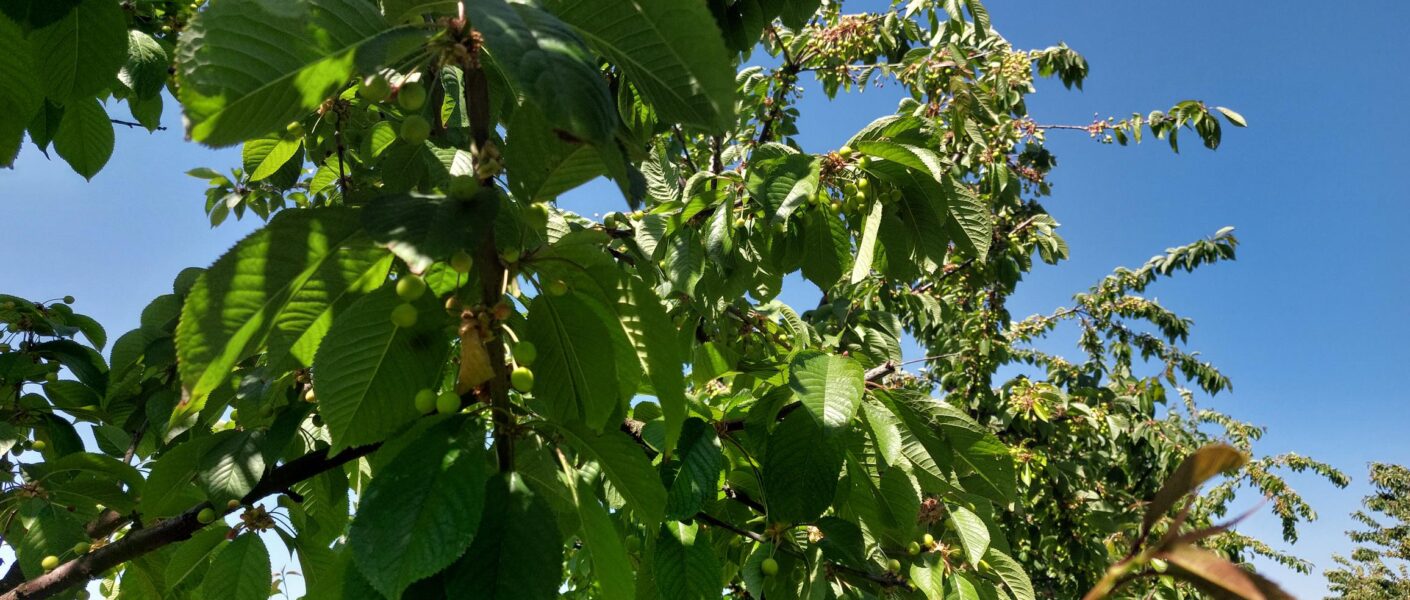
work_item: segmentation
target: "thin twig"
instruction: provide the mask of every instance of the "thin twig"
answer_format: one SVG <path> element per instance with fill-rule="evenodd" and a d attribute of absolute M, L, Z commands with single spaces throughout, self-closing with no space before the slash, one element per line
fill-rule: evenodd
<path fill-rule="evenodd" d="M 111 118 L 109 119 L 113 124 L 122 125 L 132 128 L 140 127 L 147 128 L 146 126 L 140 123 Z M 154 130 L 166 131 L 167 127 L 158 125 Z"/>

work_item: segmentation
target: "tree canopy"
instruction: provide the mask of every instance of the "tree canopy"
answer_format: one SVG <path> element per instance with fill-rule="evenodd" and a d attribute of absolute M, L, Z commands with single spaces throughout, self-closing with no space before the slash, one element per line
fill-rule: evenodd
<path fill-rule="evenodd" d="M 87 179 L 115 152 L 115 125 L 157 130 L 164 111 L 180 110 L 193 143 L 241 147 L 241 165 L 190 171 L 209 184 L 205 204 L 212 226 L 253 215 L 265 224 L 204 268 L 188 268 L 141 313 L 140 327 L 116 337 L 63 301 L 1 297 L 0 418 L 2 540 L 19 557 L 0 582 L 0 599 L 74 597 L 94 578 L 107 598 L 259 599 L 289 584 L 272 576 L 267 539 L 288 547 L 310 599 L 329 598 L 713 598 L 1074 598 L 1135 589 L 1152 597 L 1287 598 L 1274 583 L 1235 566 L 1261 555 L 1306 572 L 1311 565 L 1220 523 L 1239 488 L 1270 496 L 1288 542 L 1314 513 L 1281 475 L 1309 469 L 1345 486 L 1341 472 L 1300 455 L 1256 456 L 1260 428 L 1197 405 L 1231 383 L 1187 346 L 1192 322 L 1142 294 L 1164 277 L 1233 259 L 1238 242 L 1230 227 L 1112 274 L 1052 313 L 1016 319 L 1005 303 L 1036 264 L 1061 264 L 1069 250 L 1047 208 L 1050 132 L 1078 130 L 1105 144 L 1160 139 L 1178 152 L 1182 133 L 1215 150 L 1225 125 L 1246 126 L 1237 111 L 1196 100 L 1086 124 L 1041 124 L 1028 115 L 1036 76 L 1081 88 L 1089 67 L 1073 48 L 1017 49 L 996 31 L 980 0 L 911 0 L 856 14 L 829 0 L 225 0 L 199 1 L 15 0 L 0 15 L 0 163 L 49 149 Z M 826 99 L 880 85 L 904 90 L 904 100 L 835 149 L 809 153 L 797 143 L 802 77 L 815 77 Z M 600 178 L 620 192 L 600 220 L 559 208 L 557 198 Z M 1062 328 L 1079 334 L 1078 358 L 1039 351 L 1035 342 Z M 796 276 L 822 293 L 816 307 L 788 307 L 778 294 Z M 902 357 L 902 340 L 914 340 L 925 356 Z M 1201 495 L 1187 496 L 1219 473 L 1229 473 Z"/>

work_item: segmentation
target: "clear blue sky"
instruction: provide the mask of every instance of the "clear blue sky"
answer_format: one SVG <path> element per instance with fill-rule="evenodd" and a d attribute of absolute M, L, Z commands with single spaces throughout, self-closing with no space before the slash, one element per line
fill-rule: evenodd
<path fill-rule="evenodd" d="M 1079 133 L 1054 133 L 1049 146 L 1058 154 L 1054 196 L 1047 201 L 1072 248 L 1072 261 L 1032 274 L 1010 306 L 1017 317 L 1058 307 L 1118 265 L 1136 266 L 1153 254 L 1234 224 L 1243 243 L 1238 260 L 1159 284 L 1150 294 L 1197 322 L 1190 344 L 1232 377 L 1235 390 L 1206 404 L 1271 429 L 1258 448 L 1265 453 L 1295 451 L 1330 462 L 1356 478 L 1349 490 L 1339 490 L 1306 476 L 1291 479 L 1322 516 L 1292 549 L 1325 567 L 1332 552 L 1347 552 L 1348 515 L 1364 494 L 1367 461 L 1410 462 L 1410 395 L 1394 373 L 1408 363 L 1410 268 L 1400 230 L 1410 221 L 1410 199 L 1391 175 L 1404 169 L 1410 95 L 1404 73 L 1410 5 L 1392 0 L 1328 3 L 1202 2 L 1183 6 L 1098 0 L 1048 2 L 988 0 L 994 23 L 1018 46 L 1039 48 L 1064 41 L 1085 55 L 1093 69 L 1083 92 L 1067 91 L 1058 84 L 1044 83 L 1029 104 L 1039 122 L 1081 124 L 1102 116 L 1166 108 L 1180 99 L 1197 98 L 1238 109 L 1251 122 L 1248 130 L 1226 128 L 1224 147 L 1209 153 L 1189 138 L 1181 156 L 1160 143 L 1134 148 L 1098 145 Z M 27 146 L 15 171 L 0 171 L 0 219 L 5 247 L 0 290 L 33 298 L 78 297 L 77 309 L 97 317 L 115 336 L 135 326 L 144 303 L 168 289 L 181 267 L 207 264 L 255 225 L 231 221 L 212 232 L 203 217 L 203 183 L 180 174 L 195 165 L 225 168 L 238 164 L 238 151 L 211 151 L 182 141 L 177 115 L 168 114 L 166 132 L 118 131 L 117 154 L 91 184 Z M 873 90 L 827 105 L 812 86 L 803 103 L 802 143 L 813 152 L 834 148 L 872 118 L 894 110 L 894 89 Z M 1270 569 L 1272 576 L 1302 598 L 1320 597 L 1325 589 L 1319 572 L 1307 577 Z M 571 203 L 584 211 L 620 209 L 620 201 L 607 187 L 591 186 Z M 1270 540 L 1277 538 L 1277 521 L 1265 512 L 1251 519 L 1242 529 Z M 795 283 L 786 295 L 805 307 L 816 292 Z"/>

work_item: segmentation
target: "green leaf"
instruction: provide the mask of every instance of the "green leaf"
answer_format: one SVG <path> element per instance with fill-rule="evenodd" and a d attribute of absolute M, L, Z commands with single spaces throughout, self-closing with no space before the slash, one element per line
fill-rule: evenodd
<path fill-rule="evenodd" d="M 466 12 L 473 26 L 484 36 L 485 44 L 496 64 L 506 73 L 517 90 L 541 109 L 549 122 L 582 140 L 596 143 L 608 141 L 616 127 L 617 115 L 604 79 L 599 75 L 596 60 L 571 28 L 554 16 L 530 4 L 511 4 L 501 0 L 484 0 L 466 3 Z"/>
<path fill-rule="evenodd" d="M 806 213 L 804 219 L 803 261 L 801 267 L 803 276 L 824 291 L 831 289 L 842 276 L 845 264 L 851 252 L 850 238 L 841 220 L 828 211 L 822 210 L 813 210 Z"/>
<path fill-rule="evenodd" d="M 477 246 L 494 220 L 499 203 L 499 194 L 494 188 L 483 188 L 468 202 L 437 196 L 428 196 L 417 194 L 395 194 L 379 196 L 369 202 L 362 214 L 364 226 L 373 239 L 387 247 L 407 264 L 413 272 L 424 273 L 436 262 L 445 261 L 457 251 Z"/>
<path fill-rule="evenodd" d="M 45 556 L 62 556 L 70 552 L 75 544 L 89 541 L 82 522 L 73 514 L 53 504 L 44 503 L 31 517 L 26 530 L 13 546 L 22 572 L 30 579 L 38 577 L 44 573 L 41 562 Z"/>
<path fill-rule="evenodd" d="M 671 454 L 680 436 L 686 416 L 685 382 L 681 364 L 685 362 L 675 336 L 678 332 L 666 311 L 661 299 L 650 286 L 638 278 L 630 277 L 621 285 L 617 311 L 624 329 L 633 345 L 659 402 L 665 426 L 665 443 L 661 449 L 663 453 Z"/>
<path fill-rule="evenodd" d="M 581 537 L 591 556 L 594 579 L 600 584 L 603 598 L 629 598 L 633 596 L 635 575 L 632 563 L 622 542 L 621 536 L 613 524 L 607 510 L 591 492 L 591 483 L 570 466 L 565 465 L 567 484 L 573 494 L 574 501 L 581 523 Z"/>
<path fill-rule="evenodd" d="M 197 472 L 197 478 L 211 503 L 216 506 L 224 506 L 229 500 L 243 498 L 263 476 L 265 461 L 261 446 L 263 432 L 258 430 L 251 432 L 228 430 L 213 434 L 214 441 L 208 443 L 207 448 L 201 455 Z"/>
<path fill-rule="evenodd" d="M 1169 561 L 1173 572 L 1215 598 L 1233 598 L 1245 600 L 1292 600 L 1292 596 L 1270 581 L 1211 552 L 1187 545 L 1175 547 L 1158 553 L 1154 557 Z"/>
<path fill-rule="evenodd" d="M 667 494 L 659 475 L 646 456 L 642 447 L 626 434 L 614 428 L 602 433 L 595 433 L 579 427 L 569 426 L 563 428 L 573 446 L 588 457 L 598 463 L 608 480 L 636 514 L 637 518 L 648 525 L 659 523 L 664 517 L 667 500 Z"/>
<path fill-rule="evenodd" d="M 963 182 L 952 181 L 948 177 L 943 188 L 948 199 L 949 218 L 947 225 L 958 229 L 963 234 L 954 237 L 966 243 L 980 261 L 984 260 L 992 241 L 993 233 L 992 213 L 982 199 Z"/>
<path fill-rule="evenodd" d="M 786 221 L 796 209 L 806 204 L 818 192 L 821 161 L 816 156 L 801 154 L 789 154 L 780 157 L 761 160 L 750 169 L 747 180 L 747 187 L 752 197 L 764 206 L 771 221 Z"/>
<path fill-rule="evenodd" d="M 191 538 L 176 545 L 164 570 L 165 583 L 169 590 L 182 590 L 194 587 L 202 581 L 215 553 L 222 548 L 229 530 L 224 527 L 206 527 L 193 534 Z"/>
<path fill-rule="evenodd" d="M 734 125 L 735 83 L 731 57 L 704 1 L 692 0 L 669 2 L 641 2 L 633 0 L 551 0 L 546 7 L 575 29 L 587 42 L 589 46 L 621 69 L 663 121 L 678 122 L 721 133 Z"/>
<path fill-rule="evenodd" d="M 830 439 L 849 429 L 859 407 L 865 390 L 864 372 L 860 364 L 846 356 L 813 352 L 806 352 L 793 359 L 790 368 L 790 386 L 805 412 L 813 417 Z"/>
<path fill-rule="evenodd" d="M 890 394 L 879 394 L 902 419 L 910 433 L 922 444 L 937 464 L 950 464 L 949 458 L 966 467 L 968 472 L 960 475 L 968 477 L 966 484 L 971 490 L 999 503 L 1010 502 L 1015 494 L 1015 473 L 1012 459 L 1006 446 L 994 434 L 983 427 L 962 411 L 947 403 L 919 393 L 898 392 Z M 943 442 L 935 436 L 937 432 L 943 436 Z"/>
<path fill-rule="evenodd" d="M 1217 106 L 1213 108 L 1219 112 L 1231 123 L 1239 127 L 1247 127 L 1247 123 L 1244 117 L 1237 112 L 1222 106 Z"/>
<path fill-rule="evenodd" d="M 990 537 L 988 526 L 981 517 L 968 508 L 960 505 L 951 505 L 949 509 L 951 522 L 958 533 L 968 561 L 972 565 L 977 565 L 984 556 L 989 547 Z"/>
<path fill-rule="evenodd" d="M 100 171 L 110 158 L 114 148 L 115 134 L 109 116 L 97 99 L 80 99 L 68 104 L 54 136 L 53 142 L 56 152 L 79 174 L 90 180 Z"/>
<path fill-rule="evenodd" d="M 184 32 L 176 52 L 181 103 L 185 109 L 190 137 L 207 145 L 219 148 L 283 128 L 289 123 L 317 107 L 358 72 L 398 58 L 399 53 L 388 48 L 411 50 L 397 43 L 399 39 L 420 36 L 408 28 L 390 29 L 374 3 L 366 0 L 290 0 L 278 3 L 259 0 L 220 0 L 202 9 Z"/>
<path fill-rule="evenodd" d="M 862 153 L 877 158 L 894 162 L 914 171 L 927 175 L 937 183 L 944 181 L 944 177 L 947 167 L 944 160 L 937 153 L 932 150 L 918 146 L 887 141 L 862 141 L 856 143 L 856 149 Z"/>
<path fill-rule="evenodd" d="M 250 181 L 258 181 L 268 178 L 276 173 L 297 154 L 302 144 L 301 140 L 296 138 L 274 137 L 264 137 L 247 140 L 242 146 L 242 160 L 244 169 L 248 174 Z"/>
<path fill-rule="evenodd" d="M 908 570 L 909 578 L 917 590 L 921 592 L 927 600 L 942 600 L 945 596 L 945 578 L 946 566 L 940 562 L 939 556 L 934 553 L 925 553 L 911 563 Z"/>
<path fill-rule="evenodd" d="M 473 540 L 481 519 L 488 468 L 478 440 L 472 445 L 452 437 L 450 429 L 463 421 L 453 420 L 421 433 L 372 479 L 362 497 L 348 535 L 348 544 L 361 572 L 373 586 L 390 598 L 398 598 L 413 582 L 438 572 L 457 560 Z"/>
<path fill-rule="evenodd" d="M 623 389 L 618 379 L 626 376 L 621 370 L 620 352 L 632 352 L 632 346 L 616 317 L 599 302 L 582 293 L 572 292 L 562 296 L 539 294 L 530 304 L 526 339 L 534 343 L 540 354 L 534 368 L 536 378 L 535 397 L 547 404 L 549 415 L 558 422 L 581 422 L 596 431 L 617 427 L 612 421 L 636 389 Z"/>
<path fill-rule="evenodd" d="M 127 86 L 141 99 L 149 99 L 159 96 L 169 78 L 170 58 L 165 48 L 149 35 L 137 30 L 129 30 L 128 53 L 126 62 L 118 76 L 121 81 Z"/>
<path fill-rule="evenodd" d="M 832 504 L 843 462 L 842 455 L 820 421 L 804 410 L 795 410 L 782 420 L 768 437 L 766 454 L 763 460 L 763 476 L 769 516 L 775 522 L 797 523 L 812 521 Z"/>
<path fill-rule="evenodd" d="M 719 488 L 718 484 L 723 458 L 719 441 L 713 428 L 701 419 L 691 418 L 685 422 L 677 457 L 679 464 L 667 491 L 666 516 L 671 519 L 688 520 L 703 508 L 707 502 L 714 499 Z"/>
<path fill-rule="evenodd" d="M 414 395 L 421 389 L 434 388 L 449 349 L 444 331 L 448 318 L 440 303 L 428 293 L 413 304 L 419 313 L 414 327 L 401 328 L 390 322 L 389 313 L 403 302 L 390 285 L 358 300 L 334 321 L 314 360 L 314 388 L 322 416 L 329 430 L 333 450 L 380 441 L 403 425 L 420 416 L 413 403 Z"/>
<path fill-rule="evenodd" d="M 346 209 L 323 209 L 304 211 L 280 211 L 268 225 L 240 241 L 197 279 L 182 307 L 182 316 L 176 332 L 178 366 L 189 397 L 172 419 L 173 424 L 204 407 L 206 396 L 227 379 L 235 364 L 269 346 L 265 361 L 280 366 L 291 358 L 305 366 L 310 365 L 332 320 L 357 298 L 383 284 L 392 257 L 362 235 L 357 212 Z"/>
<path fill-rule="evenodd" d="M 127 18 L 118 3 L 111 0 L 85 0 L 62 18 L 31 33 L 32 52 L 36 62 L 36 71 L 41 77 L 45 94 L 50 98 L 68 105 L 72 101 L 88 98 L 108 87 L 127 59 L 128 36 L 126 26 Z"/>
<path fill-rule="evenodd" d="M 141 514 L 150 518 L 177 515 L 199 502 L 206 500 L 205 495 L 194 483 L 200 470 L 203 455 L 215 443 L 222 439 L 213 435 L 193 439 L 177 444 L 158 457 L 152 466 L 148 477 L 142 488 Z"/>
<path fill-rule="evenodd" d="M 995 548 L 990 547 L 986 555 L 987 561 L 1000 578 L 1006 585 L 1015 600 L 1035 600 L 1036 596 L 1030 579 L 1020 564 L 1011 557 Z"/>
<path fill-rule="evenodd" d="M 883 205 L 879 200 L 874 202 L 864 222 L 862 236 L 859 241 L 850 277 L 850 283 L 855 284 L 864 280 L 870 273 L 872 267 L 879 229 L 883 216 Z"/>
<path fill-rule="evenodd" d="M 1146 532 L 1168 512 L 1180 498 L 1193 491 L 1207 480 L 1220 473 L 1240 467 L 1249 460 L 1246 454 L 1226 444 L 1211 444 L 1200 448 L 1184 459 L 1166 481 L 1147 507 L 1143 518 L 1142 531 Z"/>
<path fill-rule="evenodd" d="M 709 600 L 720 597 L 722 586 L 719 563 L 711 547 L 708 536 L 700 535 L 698 524 L 673 521 L 663 525 L 657 538 L 652 566 L 658 590 L 663 600 Z"/>
<path fill-rule="evenodd" d="M 202 600 L 264 600 L 269 597 L 271 581 L 271 563 L 267 548 L 257 534 L 247 533 L 238 537 L 220 548 L 212 558 L 201 589 Z"/>
<path fill-rule="evenodd" d="M 546 120 L 541 110 L 529 103 L 515 110 L 508 128 L 508 136 L 504 153 L 506 170 L 512 192 L 521 202 L 546 202 L 605 173 L 606 168 L 596 148 L 589 144 L 564 140 L 556 134 Z"/>
<path fill-rule="evenodd" d="M 0 80 L 6 83 L 0 87 L 0 167 L 10 166 L 25 131 L 43 103 L 43 97 L 31 52 L 21 27 L 4 15 L 0 15 Z"/>
<path fill-rule="evenodd" d="M 448 597 L 462 597 L 467 590 L 474 590 L 476 598 L 491 600 L 548 600 L 557 598 L 563 559 L 563 540 L 552 511 L 544 500 L 533 493 L 518 474 L 510 472 L 492 476 L 486 483 L 484 511 L 480 527 L 469 550 L 449 571 L 444 581 Z"/>

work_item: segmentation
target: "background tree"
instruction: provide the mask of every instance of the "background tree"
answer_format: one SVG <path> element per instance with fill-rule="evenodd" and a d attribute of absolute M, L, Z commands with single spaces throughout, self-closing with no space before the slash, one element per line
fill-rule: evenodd
<path fill-rule="evenodd" d="M 1106 143 L 1156 136 L 1178 151 L 1181 131 L 1217 148 L 1223 122 L 1245 125 L 1238 113 L 1199 102 L 1082 125 L 1039 125 L 1026 112 L 1035 73 L 1080 86 L 1087 63 L 1067 46 L 1021 51 L 997 34 L 978 0 L 913 1 L 874 13 L 844 14 L 835 2 L 442 1 L 226 0 L 198 3 L 8 2 L 0 23 L 0 107 L 0 154 L 9 162 L 25 138 L 91 177 L 112 153 L 112 125 L 102 101 L 125 101 L 138 124 L 155 125 L 165 89 L 180 103 L 191 139 L 212 146 L 242 145 L 242 165 L 227 174 L 203 168 L 211 223 L 252 213 L 269 222 L 205 269 L 187 269 L 103 358 L 107 334 L 62 303 L 8 298 L 0 313 L 10 330 L 0 369 L 13 479 L 0 505 L 5 540 L 20 558 L 4 578 L 2 598 L 69 596 L 94 577 L 110 597 L 264 598 L 270 591 L 270 555 L 258 532 L 270 532 L 297 557 L 310 597 L 594 597 L 913 597 L 1073 597 L 1103 578 L 1121 540 L 1137 551 L 1175 502 L 1160 502 L 1162 483 L 1216 437 L 1247 450 L 1260 430 L 1195 407 L 1187 382 L 1210 394 L 1228 387 L 1221 374 L 1180 348 L 1190 324 L 1138 294 L 1158 276 L 1232 256 L 1235 239 L 1226 231 L 1104 281 L 1073 308 L 1014 324 L 1003 304 L 1034 263 L 1067 257 L 1055 220 L 1039 203 L 1056 160 L 1043 146 L 1048 130 L 1079 129 Z M 900 85 L 908 98 L 832 152 L 807 154 L 795 142 L 800 75 L 816 75 L 829 97 L 868 85 Z M 1209 524 L 1243 484 L 1273 495 L 1288 536 L 1311 511 L 1271 470 L 1327 467 L 1289 455 L 1257 460 L 1156 533 Z M 626 208 L 594 221 L 555 206 L 557 196 L 600 176 L 619 187 Z M 1065 319 L 1079 322 L 1086 359 L 1076 364 L 1023 346 Z M 785 277 L 797 273 L 823 291 L 819 306 L 801 311 L 777 301 Z M 1231 560 L 1276 553 L 1259 541 L 1220 531 L 1206 543 Z M 908 334 L 929 352 L 919 373 L 904 371 L 899 345 Z M 998 369 L 1019 361 L 1039 369 L 995 388 Z M 1147 593 L 1179 598 L 1187 589 L 1158 577 Z M 1198 482 L 1174 477 L 1178 497 Z M 1177 393 L 1185 414 L 1162 408 Z"/>
<path fill-rule="evenodd" d="M 1360 546 L 1353 551 L 1349 559 L 1338 555 L 1333 558 L 1341 568 L 1325 571 L 1333 598 L 1374 600 L 1410 597 L 1410 577 L 1406 561 L 1410 561 L 1410 471 L 1400 465 L 1373 463 L 1370 467 L 1370 480 L 1376 491 L 1362 501 L 1367 511 L 1358 511 L 1351 516 L 1368 528 L 1347 532 L 1351 539 Z"/>

